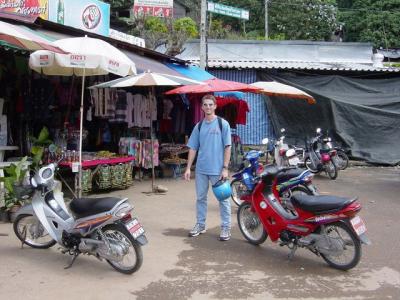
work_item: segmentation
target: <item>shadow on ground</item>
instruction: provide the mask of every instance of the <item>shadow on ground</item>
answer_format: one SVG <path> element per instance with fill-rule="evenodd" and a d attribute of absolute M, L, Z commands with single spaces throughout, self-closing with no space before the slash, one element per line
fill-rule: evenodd
<path fill-rule="evenodd" d="M 164 272 L 165 279 L 149 284 L 146 288 L 131 293 L 139 299 L 187 299 L 194 295 L 200 295 L 218 299 L 242 299 L 254 297 L 266 293 L 275 298 L 285 298 L 290 297 L 302 299 L 317 294 L 327 297 L 338 297 L 338 292 L 345 297 L 362 296 L 362 299 L 376 299 L 376 292 L 372 296 L 371 291 L 380 290 L 380 295 L 391 294 L 400 287 L 400 279 L 389 279 L 394 277 L 400 278 L 398 272 L 390 268 L 372 269 L 360 266 L 348 272 L 337 271 L 328 267 L 322 259 L 302 249 L 297 252 L 295 258 L 291 261 L 287 259 L 288 249 L 277 246 L 268 241 L 261 246 L 254 246 L 244 241 L 243 237 L 234 235 L 229 242 L 218 242 L 218 228 L 213 228 L 197 238 L 187 238 L 187 230 L 179 228 L 165 230 L 163 235 L 184 238 L 184 242 L 190 245 L 194 249 L 182 251 L 179 255 L 179 261 L 174 269 Z"/>

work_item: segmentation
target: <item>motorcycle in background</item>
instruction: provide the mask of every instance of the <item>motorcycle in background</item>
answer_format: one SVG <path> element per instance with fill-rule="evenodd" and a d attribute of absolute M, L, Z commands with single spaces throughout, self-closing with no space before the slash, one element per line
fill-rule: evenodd
<path fill-rule="evenodd" d="M 336 150 L 336 154 L 334 157 L 335 164 L 339 170 L 344 170 L 348 167 L 349 163 L 349 159 L 347 155 L 344 150 L 339 147 L 333 147 L 332 140 L 329 136 L 322 138 L 323 145 L 324 143 L 325 145 L 325 147 L 331 150 Z"/>
<path fill-rule="evenodd" d="M 278 196 L 274 192 L 273 187 L 279 173 L 289 169 L 285 168 L 280 169 L 273 165 L 265 166 L 264 171 L 258 176 L 256 185 L 251 196 L 247 198 L 240 206 L 237 213 L 237 218 L 240 230 L 243 235 L 251 244 L 258 245 L 263 243 L 269 235 L 273 242 L 280 241 L 280 246 L 287 246 L 291 251 L 288 258 L 292 258 L 298 248 L 305 248 L 324 259 L 331 267 L 342 270 L 348 270 L 356 266 L 360 261 L 362 243 L 371 244 L 366 234 L 366 226 L 358 214 L 361 209 L 361 205 L 356 198 L 347 198 L 332 196 L 322 196 L 294 195 L 291 199 L 295 215 L 282 206 Z"/>
<path fill-rule="evenodd" d="M 335 163 L 334 156 L 336 156 L 336 151 L 324 146 L 322 142 L 322 138 L 321 129 L 317 128 L 317 133 L 316 137 L 312 138 L 304 158 L 304 163 L 306 167 L 310 172 L 315 173 L 319 173 L 325 171 L 332 180 L 336 179 L 338 175 L 338 169 Z M 319 146 L 322 145 L 322 147 Z"/>
<path fill-rule="evenodd" d="M 259 158 L 265 156 L 267 152 L 252 150 L 244 154 L 244 160 L 238 172 L 237 172 L 232 175 L 233 179 L 231 182 L 232 192 L 231 198 L 235 204 L 239 206 L 243 202 L 242 197 L 248 195 L 250 195 L 253 190 L 256 183 L 255 178 L 264 170 L 264 166 L 259 162 Z M 298 168 L 294 168 L 280 174 L 275 187 L 285 205 L 290 207 L 290 197 L 294 194 L 299 193 L 313 195 L 318 195 L 316 188 L 312 183 L 313 174 L 309 171 Z M 268 139 L 266 138 L 262 140 L 262 145 L 268 145 Z M 268 157 L 266 160 L 266 164 L 268 164 Z M 296 161 L 294 165 L 298 165 Z"/>
<path fill-rule="evenodd" d="M 78 255 L 83 254 L 92 255 L 100 260 L 104 259 L 116 270 L 125 274 L 131 274 L 139 270 L 143 261 L 143 256 L 141 246 L 147 244 L 147 239 L 143 228 L 138 219 L 132 216 L 133 206 L 129 203 L 127 198 L 106 197 L 102 198 L 77 198 L 72 200 L 69 206 L 72 215 L 68 210 L 60 187 L 61 183 L 53 179 L 59 162 L 43 166 L 30 180 L 30 184 L 26 189 L 28 194 L 33 192 L 32 203 L 25 205 L 19 209 L 13 227 L 16 235 L 22 243 L 34 248 L 44 249 L 49 248 L 58 243 L 62 249 L 62 253 L 69 253 L 72 257 L 67 268 L 71 267 Z"/>
<path fill-rule="evenodd" d="M 274 161 L 276 165 L 281 167 L 286 166 L 297 166 L 299 163 L 299 158 L 298 158 L 295 150 L 290 148 L 288 144 L 284 142 L 285 136 L 284 137 L 285 129 L 283 128 L 279 131 L 281 131 L 281 137 L 277 140 L 276 141 L 274 145 Z"/>

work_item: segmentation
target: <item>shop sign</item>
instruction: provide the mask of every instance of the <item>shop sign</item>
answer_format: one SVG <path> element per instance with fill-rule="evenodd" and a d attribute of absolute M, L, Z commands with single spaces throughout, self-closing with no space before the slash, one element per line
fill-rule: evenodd
<path fill-rule="evenodd" d="M 173 0 L 135 0 L 134 3 L 133 11 L 135 16 L 144 16 L 142 15 L 151 16 L 162 17 L 166 18 L 174 16 L 173 15 Z"/>
<path fill-rule="evenodd" d="M 86 63 L 86 56 L 84 55 L 80 55 L 70 54 L 70 65 L 78 67 L 78 66 L 83 67 L 85 67 Z"/>
<path fill-rule="evenodd" d="M 51 61 L 50 56 L 51 55 L 45 54 L 39 56 L 39 62 L 40 66 L 47 66 L 51 65 Z"/>
<path fill-rule="evenodd" d="M 101 1 L 93 0 L 49 0 L 49 16 L 48 20 L 57 23 L 67 26 L 74 27 L 86 31 L 95 33 L 106 36 L 109 36 L 110 13 L 110 5 Z"/>
<path fill-rule="evenodd" d="M 140 46 L 141 47 L 145 47 L 145 40 L 141 38 L 126 34 L 122 32 L 112 29 L 110 29 L 109 32 L 109 37 L 118 40 L 134 45 Z"/>
<path fill-rule="evenodd" d="M 39 17 L 48 20 L 48 0 L 0 0 L 0 12 L 9 15 L 15 15 L 21 17 L 25 17 L 28 19 L 33 19 Z"/>
<path fill-rule="evenodd" d="M 207 10 L 210 12 L 219 14 L 233 17 L 246 20 L 249 20 L 249 11 L 243 9 L 225 5 L 217 3 L 209 2 L 207 2 Z"/>

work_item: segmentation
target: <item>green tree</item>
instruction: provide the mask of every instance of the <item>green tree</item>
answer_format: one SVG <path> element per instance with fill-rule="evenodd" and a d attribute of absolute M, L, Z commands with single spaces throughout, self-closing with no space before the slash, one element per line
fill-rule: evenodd
<path fill-rule="evenodd" d="M 275 0 L 270 0 L 268 5 L 269 25 L 269 39 L 283 39 L 326 40 L 330 40 L 333 33 L 338 26 L 337 15 L 336 0 L 287 0 L 283 1 Z M 210 37 L 217 37 L 224 33 L 226 38 L 234 33 L 242 38 L 263 39 L 265 35 L 264 31 L 265 5 L 265 0 L 239 0 L 235 1 L 229 0 L 215 0 L 215 2 L 244 9 L 249 10 L 250 18 L 245 23 L 245 27 L 248 34 L 244 33 L 244 29 L 243 20 L 221 15 L 213 14 L 212 17 L 213 22 L 211 26 Z M 227 25 L 231 28 L 228 32 L 221 31 L 221 28 L 226 28 Z M 214 21 L 221 21 L 222 24 L 214 23 Z"/>
<path fill-rule="evenodd" d="M 103 0 L 103 2 L 109 3 L 111 7 L 111 11 L 112 10 L 120 8 L 125 8 L 131 6 L 133 6 L 134 2 L 134 0 Z"/>
<path fill-rule="evenodd" d="M 400 0 L 356 0 L 352 1 L 347 1 L 347 3 L 338 3 L 341 5 L 339 9 L 339 19 L 344 25 L 344 35 L 345 41 L 368 42 L 372 42 L 375 47 L 392 48 L 396 48 L 400 47 L 400 42 L 399 38 L 400 32 Z"/>
<path fill-rule="evenodd" d="M 183 50 L 183 46 L 189 38 L 196 38 L 198 35 L 198 31 L 196 23 L 191 18 L 187 17 L 177 19 L 152 17 L 150 16 L 136 16 L 134 20 L 127 21 L 128 29 L 128 33 L 144 38 L 146 42 L 146 47 L 153 50 L 157 49 L 160 45 L 166 45 L 166 54 L 174 56 L 180 54 Z"/>

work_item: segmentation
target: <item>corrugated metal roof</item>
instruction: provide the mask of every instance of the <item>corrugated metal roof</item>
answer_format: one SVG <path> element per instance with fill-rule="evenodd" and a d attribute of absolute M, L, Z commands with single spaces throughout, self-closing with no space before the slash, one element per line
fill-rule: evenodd
<path fill-rule="evenodd" d="M 400 72 L 400 69 L 396 68 L 377 67 L 373 65 L 373 48 L 371 43 L 349 43 L 327 42 L 303 41 L 254 41 L 246 40 L 242 41 L 230 40 L 208 40 L 208 67 L 213 68 L 236 69 L 240 68 L 259 69 L 280 69 L 303 70 L 357 71 L 374 72 Z M 191 40 L 184 45 L 185 50 L 178 57 L 196 64 L 199 63 L 199 40 Z M 158 51 L 163 52 L 162 47 Z"/>
<path fill-rule="evenodd" d="M 212 60 L 208 60 L 208 67 L 211 68 L 238 69 L 275 69 L 306 70 L 322 70 L 345 71 L 357 71 L 380 72 L 400 72 L 400 68 L 388 67 L 374 67 L 373 65 L 345 62 L 322 63 L 320 62 L 306 62 L 284 61 L 275 61 L 253 60 L 240 60 L 236 61 L 230 60 L 218 60 L 214 59 Z M 198 64 L 200 59 L 186 59 L 194 64 Z"/>

